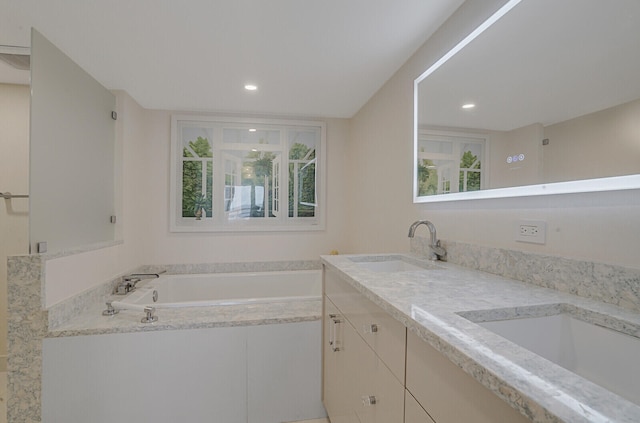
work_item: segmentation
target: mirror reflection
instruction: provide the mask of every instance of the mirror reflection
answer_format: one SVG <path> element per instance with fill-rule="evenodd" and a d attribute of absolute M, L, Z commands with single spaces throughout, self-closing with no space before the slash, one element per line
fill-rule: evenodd
<path fill-rule="evenodd" d="M 415 197 L 611 177 L 640 174 L 640 49 L 640 3 L 636 0 L 562 0 L 524 0 L 440 67 L 417 84 Z"/>

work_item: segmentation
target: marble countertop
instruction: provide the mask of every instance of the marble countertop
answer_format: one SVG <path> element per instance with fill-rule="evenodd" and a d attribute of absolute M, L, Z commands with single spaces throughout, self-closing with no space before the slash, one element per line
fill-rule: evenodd
<path fill-rule="evenodd" d="M 313 300 L 263 303 L 243 305 L 235 305 L 171 308 L 157 309 L 155 314 L 158 318 L 158 322 L 150 323 L 140 323 L 145 314 L 141 311 L 123 310 L 113 316 L 103 316 L 102 311 L 106 308 L 104 304 L 96 304 L 55 329 L 48 332 L 46 337 L 77 336 L 164 330 L 205 328 L 286 323 L 317 320 L 321 319 L 322 309 L 321 299 Z"/>
<path fill-rule="evenodd" d="M 343 279 L 406 326 L 481 383 L 536 422 L 640 422 L 640 406 L 633 403 L 509 341 L 462 316 L 481 318 L 484 314 L 492 320 L 517 317 L 534 312 L 550 313 L 559 308 L 571 308 L 581 314 L 580 319 L 614 327 L 618 330 L 640 338 L 640 314 L 603 303 L 438 261 L 435 267 L 429 262 L 421 262 L 431 268 L 425 271 L 377 272 L 364 268 L 352 260 L 372 258 L 383 260 L 390 255 L 341 255 L 321 257 L 327 267 L 343 273 Z M 401 255 L 407 260 L 420 264 L 421 258 L 409 255 Z"/>

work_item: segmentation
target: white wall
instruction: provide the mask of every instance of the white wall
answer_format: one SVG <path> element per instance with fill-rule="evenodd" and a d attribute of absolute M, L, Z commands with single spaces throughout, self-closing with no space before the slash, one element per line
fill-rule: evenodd
<path fill-rule="evenodd" d="M 544 182 L 564 181 L 576 178 L 580 179 L 635 174 L 640 173 L 640 144 L 638 140 L 640 133 L 640 99 L 625 104 L 545 127 L 544 138 L 549 138 L 549 145 L 544 147 Z M 604 151 L 608 160 L 599 159 Z"/>
<path fill-rule="evenodd" d="M 526 185 L 530 185 L 542 183 L 542 150 L 543 126 L 539 124 L 533 124 L 506 132 L 490 132 L 490 182 L 487 188 L 499 188 Z M 510 163 L 506 162 L 507 156 L 524 154 L 525 160 Z"/>
<path fill-rule="evenodd" d="M 348 250 L 352 252 L 371 252 L 408 251 L 407 229 L 415 219 L 428 218 L 435 224 L 440 238 L 489 246 L 538 252 L 636 267 L 639 267 L 637 248 L 640 231 L 640 193 L 636 191 L 529 198 L 466 201 L 461 202 L 413 205 L 412 200 L 412 144 L 413 80 L 502 4 L 503 0 L 468 0 L 369 101 L 352 120 L 348 151 L 349 173 L 349 229 Z M 515 222 L 524 218 L 546 220 L 548 224 L 547 243 L 543 245 L 516 243 L 513 239 Z"/>
<path fill-rule="evenodd" d="M 170 122 L 172 113 L 167 111 L 145 110 L 142 117 L 146 133 L 132 141 L 132 149 L 126 153 L 126 160 L 135 163 L 131 174 L 125 177 L 126 184 L 135 187 L 136 197 L 125 207 L 134 209 L 133 213 L 137 214 L 138 236 L 141 242 L 140 249 L 142 263 L 148 264 L 197 263 L 262 261 L 317 259 L 320 254 L 326 254 L 333 249 L 340 249 L 345 238 L 346 224 L 344 220 L 345 208 L 345 150 L 348 139 L 349 121 L 342 119 L 323 119 L 327 124 L 327 213 L 326 229 L 322 231 L 292 232 L 232 233 L 169 233 Z"/>
<path fill-rule="evenodd" d="M 0 84 L 0 192 L 10 192 L 16 194 L 27 194 L 29 186 L 28 182 L 29 168 L 29 114 L 30 92 L 29 86 Z M 9 201 L 0 199 L 0 371 L 6 371 L 7 339 L 7 255 L 28 254 L 28 221 L 29 199 L 13 199 Z"/>

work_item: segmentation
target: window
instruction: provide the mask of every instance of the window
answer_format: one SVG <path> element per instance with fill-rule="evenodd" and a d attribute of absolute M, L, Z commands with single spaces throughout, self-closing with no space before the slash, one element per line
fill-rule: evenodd
<path fill-rule="evenodd" d="M 484 187 L 483 163 L 485 159 L 485 138 L 468 134 L 452 134 L 441 132 L 420 131 L 418 138 L 417 181 L 417 196 L 424 196 L 457 192 L 477 191 Z"/>
<path fill-rule="evenodd" d="M 176 232 L 294 230 L 324 230 L 324 160 L 325 124 L 318 122 L 206 117 L 198 116 L 173 116 L 172 121 L 171 197 L 171 217 L 170 230 Z"/>

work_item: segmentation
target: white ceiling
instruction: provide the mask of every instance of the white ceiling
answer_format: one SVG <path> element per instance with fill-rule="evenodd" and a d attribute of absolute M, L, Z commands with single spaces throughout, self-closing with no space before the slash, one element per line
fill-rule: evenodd
<path fill-rule="evenodd" d="M 420 84 L 420 122 L 430 125 L 507 131 L 534 123 L 546 125 L 560 122 L 640 98 L 640 0 L 604 1 L 600 0 L 528 0 L 522 2 Z M 470 102 L 477 104 L 475 109 L 462 110 L 461 105 Z"/>
<path fill-rule="evenodd" d="M 145 109 L 246 112 L 331 117 L 351 117 L 464 1 L 459 0 L 114 0 L 0 0 L 0 45 L 28 46 L 32 25 L 107 88 L 127 90 Z M 259 85 L 258 92 L 248 93 L 242 88 L 247 81 Z"/>

